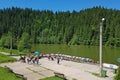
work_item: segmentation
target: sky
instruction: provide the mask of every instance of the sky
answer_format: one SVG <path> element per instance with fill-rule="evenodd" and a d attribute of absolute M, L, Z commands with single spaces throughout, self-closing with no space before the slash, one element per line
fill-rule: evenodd
<path fill-rule="evenodd" d="M 52 10 L 53 12 L 60 11 L 74 11 L 72 10 L 79 11 L 85 9 L 94 7 L 95 6 L 102 6 L 106 8 L 111 9 L 111 8 L 114 9 L 120 10 L 120 0 L 0 0 L 0 9 L 8 8 L 12 7 L 27 8 L 31 8 L 35 10 Z"/>

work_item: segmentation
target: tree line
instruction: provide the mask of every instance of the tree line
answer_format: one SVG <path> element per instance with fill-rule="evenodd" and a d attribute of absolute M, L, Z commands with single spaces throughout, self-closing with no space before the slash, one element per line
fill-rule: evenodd
<path fill-rule="evenodd" d="M 103 45 L 116 47 L 120 47 L 120 10 L 113 9 L 109 9 L 102 7 L 98 6 L 100 7 L 95 7 L 82 10 L 78 12 L 74 10 L 72 12 L 68 11 L 65 12 L 61 11 L 54 12 L 49 10 L 35 10 L 28 8 L 23 9 L 21 8 L 14 7 L 10 8 L 0 9 L 0 44 L 2 47 L 6 47 L 9 48 L 10 46 L 10 38 L 12 37 L 13 44 L 13 48 L 19 49 L 20 50 L 30 48 L 30 45 L 33 44 L 58 44 L 77 45 L 90 45 L 88 46 L 95 45 L 99 46 L 99 28 L 101 20 L 104 17 L 106 20 L 104 24 L 103 31 Z"/>

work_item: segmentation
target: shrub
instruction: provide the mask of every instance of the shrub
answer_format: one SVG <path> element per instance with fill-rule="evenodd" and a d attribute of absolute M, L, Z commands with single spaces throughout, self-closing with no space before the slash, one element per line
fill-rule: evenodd
<path fill-rule="evenodd" d="M 114 80 L 120 80 L 120 65 L 119 67 L 117 73 L 114 78 Z"/>

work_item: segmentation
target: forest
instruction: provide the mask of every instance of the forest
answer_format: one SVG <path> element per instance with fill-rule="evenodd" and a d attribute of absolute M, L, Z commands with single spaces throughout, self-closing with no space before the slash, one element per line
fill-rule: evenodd
<path fill-rule="evenodd" d="M 60 11 L 54 12 L 50 10 L 35 10 L 28 8 L 23 9 L 21 8 L 14 7 L 10 8 L 0 9 L 0 46 L 3 47 L 10 48 L 10 43 L 12 39 L 12 42 L 13 48 L 18 49 L 21 51 L 24 49 L 28 49 L 31 48 L 30 44 L 58 44 L 77 45 L 78 45 L 99 46 L 99 31 L 101 19 L 102 19 L 104 16 L 105 20 L 103 27 L 103 45 L 105 46 L 120 47 L 120 10 L 113 9 L 109 9 L 99 6 L 100 7 L 96 7 L 85 9 L 78 11 L 73 10 L 72 12 L 68 11 Z"/>

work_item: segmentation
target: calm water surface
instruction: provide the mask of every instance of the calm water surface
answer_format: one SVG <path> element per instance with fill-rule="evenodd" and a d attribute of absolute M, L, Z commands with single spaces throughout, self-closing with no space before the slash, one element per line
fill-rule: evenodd
<path fill-rule="evenodd" d="M 36 44 L 38 45 L 33 45 L 32 48 L 33 51 L 39 51 L 43 53 L 59 53 L 73 55 L 75 56 L 86 57 L 93 59 L 97 61 L 99 60 L 99 46 L 90 46 L 92 47 L 84 46 L 80 46 L 72 45 L 70 46 L 62 44 L 63 45 L 59 44 L 60 45 L 56 44 Z M 117 63 L 116 60 L 119 56 L 120 58 L 120 48 L 113 48 L 107 47 L 103 47 L 103 62 L 112 63 Z"/>

